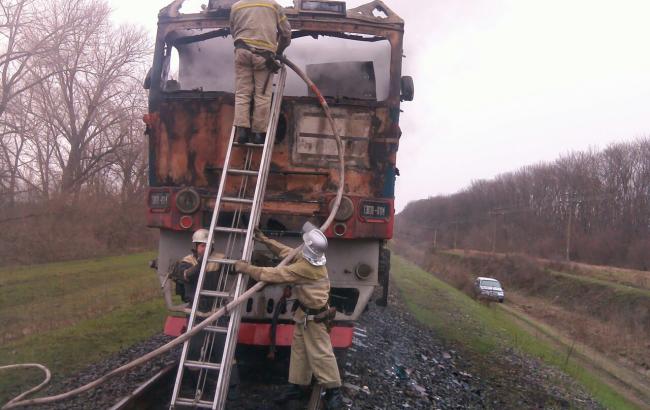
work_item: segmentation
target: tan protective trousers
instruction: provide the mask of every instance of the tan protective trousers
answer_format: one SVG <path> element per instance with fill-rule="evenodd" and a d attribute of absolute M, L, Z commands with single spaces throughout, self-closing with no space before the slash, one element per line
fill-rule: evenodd
<path fill-rule="evenodd" d="M 306 327 L 301 323 L 297 323 L 294 327 L 294 332 L 291 350 L 289 377 L 289 383 L 306 386 L 311 384 L 312 375 L 314 375 L 318 383 L 325 388 L 341 387 L 341 380 L 336 360 L 329 335 L 324 324 L 311 321 L 307 321 Z"/>
<path fill-rule="evenodd" d="M 272 73 L 266 66 L 266 62 L 265 58 L 246 49 L 238 48 L 235 51 L 235 73 L 236 77 L 235 86 L 235 102 L 234 125 L 240 127 L 251 128 L 252 132 L 262 133 L 266 132 L 269 119 L 271 99 L 273 84 Z M 250 120 L 251 109 L 251 101 L 253 102 L 252 125 Z"/>

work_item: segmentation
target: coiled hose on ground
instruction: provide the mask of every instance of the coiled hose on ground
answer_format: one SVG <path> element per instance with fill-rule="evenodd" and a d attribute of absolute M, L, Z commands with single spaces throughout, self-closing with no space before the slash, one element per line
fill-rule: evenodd
<path fill-rule="evenodd" d="M 218 310 L 187 332 L 155 350 L 131 362 L 124 365 L 85 385 L 58 395 L 31 399 L 24 399 L 29 395 L 37 392 L 49 383 L 52 376 L 48 368 L 40 364 L 17 364 L 5 366 L 0 366 L 0 370 L 5 370 L 23 368 L 39 368 L 45 373 L 45 380 L 38 385 L 20 394 L 4 405 L 1 409 L 8 409 L 31 405 L 44 404 L 67 399 L 96 387 L 114 376 L 124 373 L 168 351 L 181 344 L 224 315 L 237 307 L 265 286 L 266 282 L 258 282 L 239 297 Z M 345 170 L 344 157 L 344 147 L 328 105 L 321 92 L 300 68 L 281 54 L 278 59 L 290 68 L 307 84 L 309 88 L 316 96 L 330 124 L 337 144 L 339 165 L 339 177 L 337 193 L 330 213 L 327 219 L 320 228 L 324 232 L 332 222 L 339 208 L 343 194 Z M 303 246 L 299 246 L 283 259 L 278 266 L 284 266 L 296 256 Z"/>

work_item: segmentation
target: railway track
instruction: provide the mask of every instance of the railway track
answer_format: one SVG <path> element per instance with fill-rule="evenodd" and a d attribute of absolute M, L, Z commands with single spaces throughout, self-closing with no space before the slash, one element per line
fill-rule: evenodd
<path fill-rule="evenodd" d="M 149 379 L 142 383 L 129 394 L 125 396 L 108 410 L 144 410 L 165 409 L 169 407 L 171 393 L 174 383 L 175 372 L 178 367 L 178 363 L 172 363 L 162 369 Z M 321 398 L 323 392 L 321 388 L 312 389 L 312 393 L 307 402 L 299 402 L 291 403 L 294 408 L 306 408 L 309 410 L 323 410 L 324 408 Z M 245 403 L 245 399 L 237 398 L 229 402 L 228 408 L 251 408 L 249 404 Z M 248 388 L 264 389 L 269 387 L 257 382 L 245 382 Z M 269 403 L 260 403 L 265 408 L 274 408 L 269 399 Z"/>
<path fill-rule="evenodd" d="M 175 370 L 178 368 L 178 363 L 172 363 L 165 367 L 148 380 L 143 383 L 139 386 L 130 394 L 124 397 L 109 409 L 112 410 L 140 410 L 164 408 L 166 400 L 167 401 L 174 383 Z"/>

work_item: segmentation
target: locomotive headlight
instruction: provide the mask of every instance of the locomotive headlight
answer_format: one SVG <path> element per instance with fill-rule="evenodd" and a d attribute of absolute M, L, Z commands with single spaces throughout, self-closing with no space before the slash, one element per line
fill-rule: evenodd
<path fill-rule="evenodd" d="M 190 188 L 185 188 L 177 193 L 176 198 L 176 207 L 180 212 L 188 214 L 193 213 L 199 209 L 200 205 L 200 195 L 194 189 Z"/>
<path fill-rule="evenodd" d="M 372 272 L 372 268 L 367 264 L 363 263 L 359 263 L 355 268 L 355 274 L 359 280 L 364 280 L 368 279 Z"/>
<path fill-rule="evenodd" d="M 347 220 L 354 215 L 354 205 L 352 201 L 349 197 L 343 196 L 338 210 L 336 214 L 334 219 L 338 222 L 342 222 Z M 335 197 L 329 202 L 329 209 L 330 211 L 334 208 Z"/>

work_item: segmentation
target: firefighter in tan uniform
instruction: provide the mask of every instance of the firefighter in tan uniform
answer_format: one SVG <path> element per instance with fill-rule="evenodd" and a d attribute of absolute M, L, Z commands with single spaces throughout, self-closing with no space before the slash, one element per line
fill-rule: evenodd
<path fill-rule="evenodd" d="M 289 375 L 290 388 L 279 401 L 300 399 L 306 396 L 305 387 L 311 385 L 312 375 L 326 390 L 325 400 L 329 409 L 338 409 L 343 407 L 343 399 L 340 391 L 341 381 L 329 334 L 325 322 L 333 311 L 328 305 L 330 286 L 327 270 L 325 266 L 326 260 L 324 253 L 327 247 L 327 237 L 310 223 L 303 225 L 303 245 L 302 254 L 298 254 L 288 265 L 280 267 L 256 267 L 242 260 L 236 263 L 235 270 L 249 275 L 257 280 L 272 283 L 289 283 L 293 285 L 293 291 L 300 305 L 294 316 L 295 323 L 291 352 Z M 257 230 L 256 239 L 265 244 L 270 251 L 280 257 L 286 257 L 293 249 L 270 239 Z"/>
<path fill-rule="evenodd" d="M 273 0 L 240 0 L 231 7 L 230 20 L 230 25 L 235 47 L 235 103 L 234 124 L 237 128 L 237 138 L 239 143 L 249 142 L 252 136 L 252 143 L 263 144 L 269 119 L 272 89 L 271 78 L 276 67 L 275 55 L 283 52 L 290 43 L 291 39 L 291 28 L 282 7 Z M 251 119 L 251 100 L 253 101 L 252 120 Z"/>
<path fill-rule="evenodd" d="M 192 243 L 193 245 L 191 253 L 185 256 L 172 266 L 170 276 L 176 284 L 176 293 L 180 295 L 183 302 L 192 303 L 195 295 L 198 278 L 200 272 L 202 261 L 207 245 L 209 233 L 207 229 L 199 229 L 192 235 Z M 206 276 L 204 282 L 205 288 L 210 288 L 212 283 L 216 281 L 221 264 L 214 262 L 208 262 L 206 266 Z M 223 254 L 213 252 L 212 258 L 223 258 Z M 205 308 L 200 310 L 209 310 L 209 306 Z"/>

